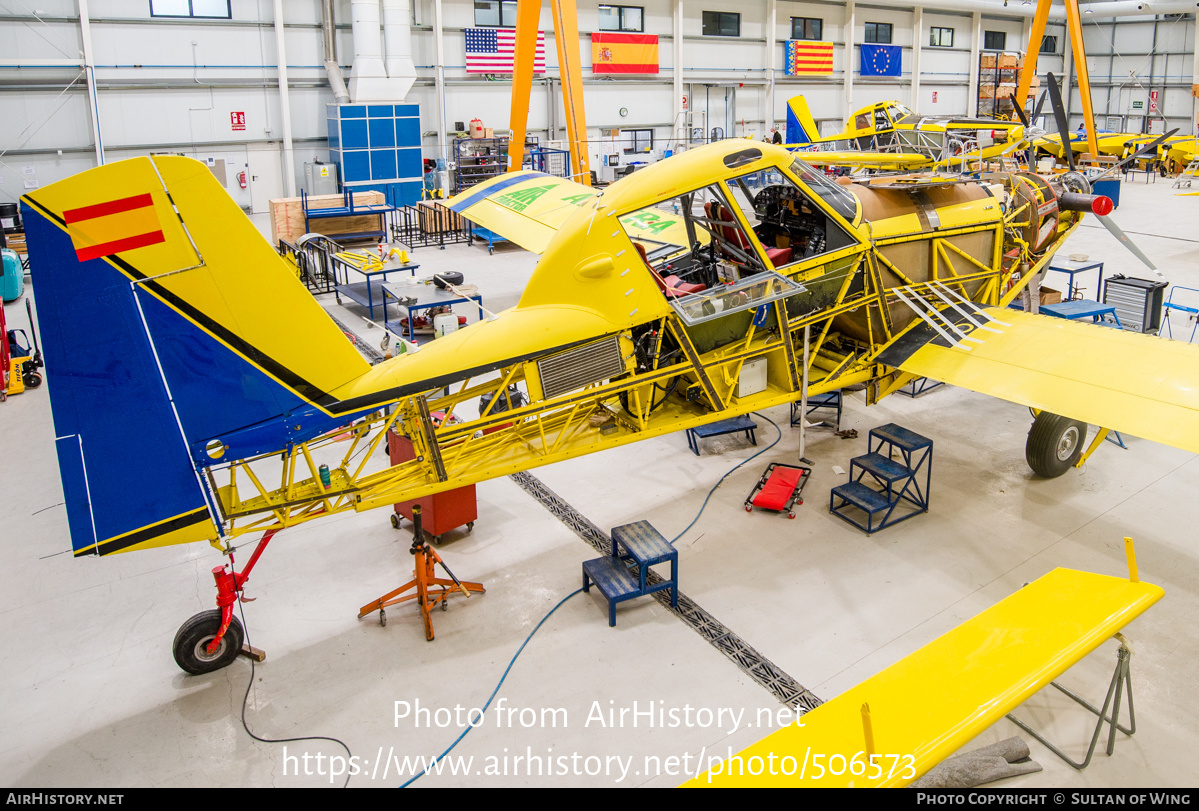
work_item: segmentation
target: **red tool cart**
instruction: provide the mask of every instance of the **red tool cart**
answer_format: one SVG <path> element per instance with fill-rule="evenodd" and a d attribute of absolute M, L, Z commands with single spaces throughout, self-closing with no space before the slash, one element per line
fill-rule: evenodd
<path fill-rule="evenodd" d="M 399 529 L 401 517 L 411 520 L 413 504 L 420 505 L 424 532 L 436 544 L 440 544 L 444 534 L 464 525 L 468 532 L 472 530 L 477 516 L 477 503 L 475 485 L 471 485 L 395 504 L 391 519 L 393 527 Z M 415 458 L 413 446 L 409 437 L 391 431 L 388 435 L 388 448 L 390 460 L 393 465 Z"/>

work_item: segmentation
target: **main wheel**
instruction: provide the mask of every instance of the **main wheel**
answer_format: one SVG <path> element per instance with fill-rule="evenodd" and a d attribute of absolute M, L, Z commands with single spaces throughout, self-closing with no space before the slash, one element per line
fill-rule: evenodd
<path fill-rule="evenodd" d="M 1070 418 L 1042 411 L 1036 418 L 1030 430 L 1026 446 L 1026 460 L 1032 470 L 1038 475 L 1045 478 L 1054 478 L 1063 474 L 1075 464 L 1082 451 L 1087 432 L 1087 424 Z"/>
<path fill-rule="evenodd" d="M 237 617 L 233 618 L 215 653 L 209 654 L 206 648 L 219 631 L 221 623 L 221 609 L 212 609 L 192 616 L 179 629 L 174 639 L 173 650 L 175 661 L 183 671 L 196 675 L 212 672 L 228 666 L 237 656 L 243 646 L 244 632 L 241 624 Z"/>

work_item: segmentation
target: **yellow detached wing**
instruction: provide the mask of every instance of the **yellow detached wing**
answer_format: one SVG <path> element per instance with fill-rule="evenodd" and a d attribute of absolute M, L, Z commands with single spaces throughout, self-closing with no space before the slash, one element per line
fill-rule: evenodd
<path fill-rule="evenodd" d="M 472 187 L 447 201 L 445 205 L 468 220 L 496 233 L 534 253 L 542 253 L 558 229 L 579 207 L 594 199 L 599 194 L 596 190 L 578 183 L 538 172 L 523 170 L 507 173 Z"/>
<path fill-rule="evenodd" d="M 449 208 L 469 220 L 535 253 L 543 253 L 554 235 L 580 207 L 595 206 L 600 192 L 584 185 L 538 172 L 523 170 L 509 173 L 472 187 L 446 202 Z M 690 248 L 684 219 L 665 211 L 648 209 L 627 214 L 619 219 L 631 238 L 653 247 L 666 243 Z M 696 237 L 703 245 L 709 241 L 709 236 L 702 231 Z"/>
<path fill-rule="evenodd" d="M 908 372 L 1194 452 L 1199 452 L 1199 346 L 1102 326 L 1006 309 L 984 310 L 1002 323 L 988 324 L 998 332 L 976 330 L 971 335 L 981 338 L 983 343 L 963 342 L 969 349 L 949 346 L 942 338 L 925 342 L 918 336 L 928 328 L 918 326 L 881 353 L 878 361 Z"/>
<path fill-rule="evenodd" d="M 1131 622 L 1165 595 L 1158 585 L 1059 567 L 849 690 L 803 715 L 801 724 L 788 725 L 723 761 L 720 746 L 700 764 L 710 769 L 684 785 L 688 787 L 800 786 L 821 787 L 904 787 L 979 734 Z M 866 744 L 862 706 L 868 704 L 873 748 Z"/>

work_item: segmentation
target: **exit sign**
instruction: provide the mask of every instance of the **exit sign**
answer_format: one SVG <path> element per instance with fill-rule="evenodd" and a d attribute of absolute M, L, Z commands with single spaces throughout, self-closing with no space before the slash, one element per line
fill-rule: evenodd
<path fill-rule="evenodd" d="M 246 130 L 245 111 L 230 112 L 231 122 L 232 131 L 242 131 Z"/>

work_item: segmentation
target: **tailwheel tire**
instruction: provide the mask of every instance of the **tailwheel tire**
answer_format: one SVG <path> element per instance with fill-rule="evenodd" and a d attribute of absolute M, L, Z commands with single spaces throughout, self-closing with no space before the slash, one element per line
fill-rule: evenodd
<path fill-rule="evenodd" d="M 174 658 L 179 667 L 190 674 L 199 675 L 212 672 L 228 666 L 238 655 L 244 642 L 244 630 L 237 616 L 233 618 L 215 653 L 209 654 L 206 648 L 219 631 L 221 624 L 221 609 L 212 609 L 192 616 L 179 628 L 173 643 Z"/>
<path fill-rule="evenodd" d="M 1074 466 L 1082 452 L 1087 432 L 1087 424 L 1070 418 L 1042 411 L 1036 418 L 1030 430 L 1026 446 L 1026 460 L 1032 470 L 1038 475 L 1045 478 L 1056 478 Z"/>

